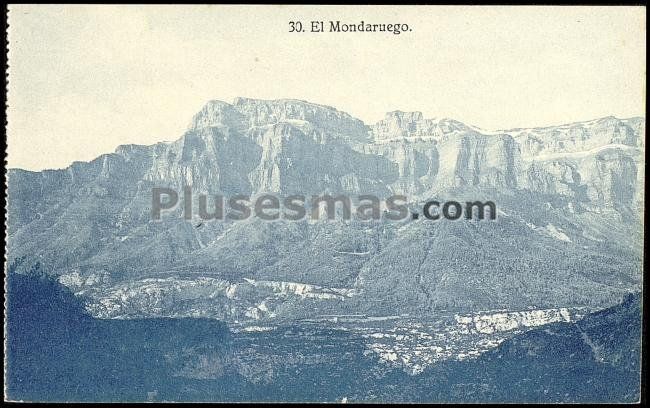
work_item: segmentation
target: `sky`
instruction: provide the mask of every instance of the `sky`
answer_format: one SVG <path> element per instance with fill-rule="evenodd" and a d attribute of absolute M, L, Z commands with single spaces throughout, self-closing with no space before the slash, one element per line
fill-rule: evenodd
<path fill-rule="evenodd" d="M 645 7 L 516 7 L 366 6 L 112 6 L 12 5 L 9 10 L 8 166 L 34 170 L 66 167 L 73 161 L 87 161 L 127 143 L 148 144 L 180 138 L 192 117 L 209 100 L 231 101 L 238 96 L 265 99 L 293 98 L 332 106 L 372 124 L 383 118 L 386 111 L 422 111 L 425 117 L 448 117 L 489 130 L 562 124 L 613 115 L 617 117 L 645 116 Z M 386 33 L 289 33 L 289 21 L 301 21 L 308 31 L 311 20 L 353 23 L 406 23 L 413 30 L 397 35 Z"/>

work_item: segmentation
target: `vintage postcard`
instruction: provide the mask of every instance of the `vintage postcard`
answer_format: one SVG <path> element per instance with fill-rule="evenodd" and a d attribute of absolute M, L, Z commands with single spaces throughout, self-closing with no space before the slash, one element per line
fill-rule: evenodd
<path fill-rule="evenodd" d="M 642 400 L 642 339 L 646 70 L 646 9 L 642 6 L 515 6 L 11 5 L 7 6 L 7 73 L 5 207 L 4 399 L 15 402 L 139 402 L 628 403 Z"/>

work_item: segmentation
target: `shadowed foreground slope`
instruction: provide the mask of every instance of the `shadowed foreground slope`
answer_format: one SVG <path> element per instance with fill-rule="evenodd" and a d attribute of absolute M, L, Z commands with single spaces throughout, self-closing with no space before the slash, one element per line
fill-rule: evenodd
<path fill-rule="evenodd" d="M 168 319 L 101 320 L 90 317 L 74 295 L 49 278 L 10 273 L 8 283 L 7 397 L 12 400 L 45 401 L 140 401 L 149 400 L 200 401 L 333 401 L 346 397 L 350 401 L 563 401 L 634 401 L 639 399 L 640 295 L 629 295 L 621 305 L 587 316 L 578 322 L 549 324 L 510 339 L 474 360 L 441 363 L 414 377 L 365 354 L 363 341 L 341 331 L 324 329 L 315 336 L 295 337 L 295 328 L 284 328 L 261 334 L 260 344 L 267 347 L 298 349 L 297 354 L 309 357 L 294 365 L 284 361 L 270 361 L 274 377 L 259 381 L 242 376 L 249 367 L 244 367 L 233 334 L 221 322 L 207 319 Z"/>

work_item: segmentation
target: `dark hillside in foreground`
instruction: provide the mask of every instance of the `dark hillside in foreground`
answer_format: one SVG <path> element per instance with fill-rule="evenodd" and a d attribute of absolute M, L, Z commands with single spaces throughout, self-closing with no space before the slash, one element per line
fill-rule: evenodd
<path fill-rule="evenodd" d="M 589 315 L 575 323 L 552 323 L 514 337 L 473 361 L 445 363 L 437 366 L 420 378 L 418 388 L 425 390 L 422 400 L 477 402 L 482 401 L 517 402 L 634 402 L 640 399 L 640 367 L 641 319 L 640 294 L 629 294 L 621 304 Z"/>
<path fill-rule="evenodd" d="M 440 401 L 631 402 L 639 399 L 640 313 L 640 295 L 629 295 L 621 305 L 587 316 L 579 322 L 549 324 L 510 339 L 474 360 L 441 363 L 414 377 L 392 368 L 365 354 L 363 340 L 339 331 L 324 328 L 312 336 L 296 336 L 303 328 L 284 328 L 261 334 L 258 340 L 266 347 L 291 349 L 304 358 L 298 364 L 287 361 L 261 360 L 273 366 L 273 377 L 257 382 L 241 375 L 252 368 L 243 360 L 231 333 L 223 323 L 207 319 L 175 319 L 99 320 L 88 316 L 77 298 L 55 281 L 45 278 L 14 274 L 8 279 L 7 397 L 12 400 L 41 401 L 144 401 L 148 400 L 201 401 L 334 401 L 346 397 L 351 401 Z"/>
<path fill-rule="evenodd" d="M 87 315 L 77 298 L 56 282 L 44 277 L 37 278 L 13 274 L 9 278 L 8 287 L 7 364 L 8 368 L 7 393 L 10 399 L 40 401 L 105 400 L 147 400 L 148 394 L 173 389 L 174 373 L 171 368 L 175 359 L 183 358 L 182 354 L 193 347 L 206 347 L 202 339 L 212 339 L 209 346 L 216 353 L 228 353 L 226 344 L 229 333 L 225 325 L 215 320 L 195 319 L 98 320 Z"/>

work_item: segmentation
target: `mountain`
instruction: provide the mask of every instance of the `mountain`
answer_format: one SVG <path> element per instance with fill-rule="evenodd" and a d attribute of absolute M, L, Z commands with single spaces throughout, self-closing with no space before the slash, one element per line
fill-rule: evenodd
<path fill-rule="evenodd" d="M 90 162 L 75 162 L 65 169 L 34 172 L 12 168 L 8 173 L 8 255 L 21 274 L 37 262 L 88 301 L 87 308 L 95 317 L 210 317 L 229 321 L 252 320 L 292 320 L 326 314 L 425 315 L 438 311 L 515 310 L 573 307 L 601 308 L 615 304 L 624 294 L 640 289 L 641 275 L 645 119 L 606 118 L 554 127 L 487 131 L 449 119 L 425 119 L 420 112 L 391 112 L 372 127 L 334 108 L 296 100 L 260 100 L 237 98 L 232 104 L 211 100 L 192 118 L 185 134 L 174 142 L 148 146 L 125 145 Z M 182 204 L 158 221 L 151 219 L 152 187 L 172 187 L 180 191 L 187 184 L 195 194 L 224 195 L 290 194 L 407 195 L 412 209 L 421 209 L 425 200 L 494 201 L 498 208 L 497 220 L 426 220 L 382 221 L 339 220 L 265 221 L 255 218 L 239 221 L 183 220 Z"/>

